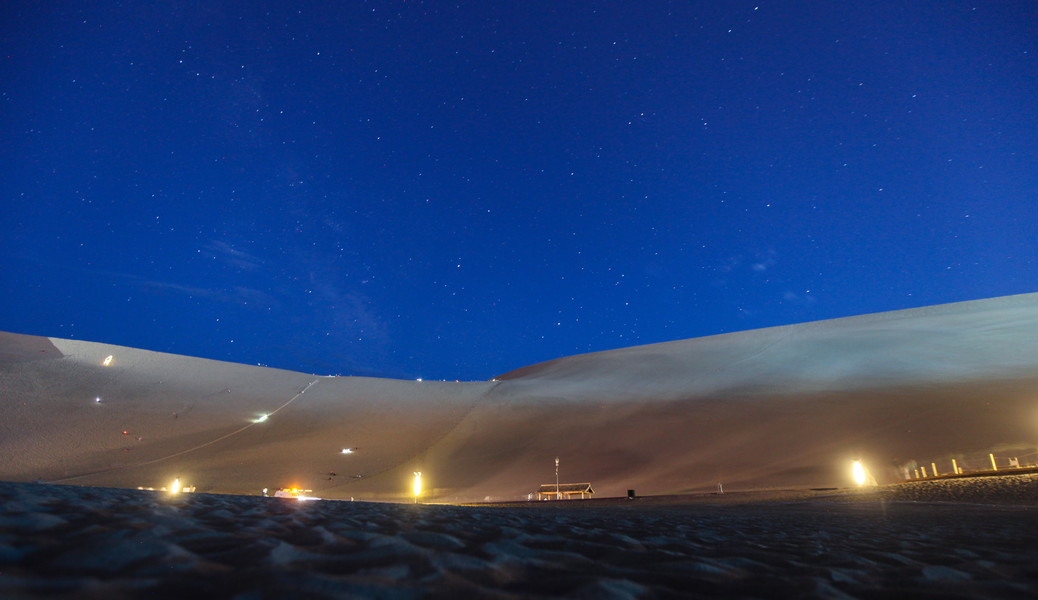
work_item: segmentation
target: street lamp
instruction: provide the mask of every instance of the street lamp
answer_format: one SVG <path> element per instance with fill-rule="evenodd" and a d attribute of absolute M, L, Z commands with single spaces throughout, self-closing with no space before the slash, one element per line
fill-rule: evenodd
<path fill-rule="evenodd" d="M 858 461 L 854 461 L 852 465 L 852 473 L 854 480 L 860 488 L 865 484 L 866 480 L 866 473 L 863 465 L 860 460 Z"/>
<path fill-rule="evenodd" d="M 559 458 L 557 455 L 555 458 L 555 464 L 556 486 L 556 498 L 557 500 L 561 499 L 560 489 L 559 482 Z"/>

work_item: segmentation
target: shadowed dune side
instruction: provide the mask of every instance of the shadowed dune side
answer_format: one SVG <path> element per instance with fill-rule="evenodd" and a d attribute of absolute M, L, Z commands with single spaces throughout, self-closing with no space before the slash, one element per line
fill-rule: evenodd
<path fill-rule="evenodd" d="M 574 356 L 520 369 L 490 382 L 450 383 L 326 377 L 158 353 L 93 343 L 0 333 L 0 392 L 5 418 L 0 425 L 0 478 L 126 487 L 167 485 L 174 477 L 205 492 L 258 493 L 263 487 L 298 486 L 326 498 L 407 500 L 413 471 L 422 471 L 428 500 L 455 501 L 518 499 L 554 479 L 554 456 L 561 457 L 561 481 L 590 481 L 599 495 L 680 493 L 714 488 L 719 481 L 729 489 L 847 486 L 851 460 L 862 459 L 880 484 L 898 480 L 917 465 L 949 472 L 953 457 L 967 470 L 989 467 L 989 451 L 1005 457 L 1035 452 L 1038 434 L 1038 293 L 737 333 Z"/>
<path fill-rule="evenodd" d="M 359 493 L 371 498 L 397 498 L 407 485 L 380 476 L 419 455 L 454 427 L 493 383 L 456 384 L 321 376 L 165 354 L 111 345 L 1 333 L 0 341 L 7 350 L 0 362 L 4 419 L 0 424 L 0 479 L 19 481 L 40 480 L 62 483 L 124 487 L 162 487 L 176 478 L 203 491 L 257 494 L 263 487 L 297 487 L 319 491 L 325 497 L 348 497 Z M 45 341 L 60 349 L 51 359 L 34 359 Z"/>
<path fill-rule="evenodd" d="M 0 332 L 0 364 L 4 364 L 58 358 L 63 357 L 59 349 L 47 338 L 41 337 L 17 335 Z"/>

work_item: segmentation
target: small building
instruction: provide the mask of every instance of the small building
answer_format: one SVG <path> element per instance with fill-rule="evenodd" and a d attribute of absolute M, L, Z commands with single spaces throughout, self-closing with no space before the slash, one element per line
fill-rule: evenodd
<path fill-rule="evenodd" d="M 594 493 L 590 483 L 568 483 L 566 484 L 542 484 L 537 491 L 538 500 L 552 500 L 559 497 L 567 499 L 572 499 L 577 496 L 581 499 L 590 498 Z"/>

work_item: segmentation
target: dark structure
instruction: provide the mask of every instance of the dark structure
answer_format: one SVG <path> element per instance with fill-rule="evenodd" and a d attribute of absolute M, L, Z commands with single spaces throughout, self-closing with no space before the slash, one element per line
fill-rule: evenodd
<path fill-rule="evenodd" d="M 580 499 L 590 498 L 594 493 L 590 483 L 568 483 L 566 484 L 544 484 L 540 486 L 537 492 L 538 500 L 549 500 L 559 498 L 571 499 L 579 495 Z"/>

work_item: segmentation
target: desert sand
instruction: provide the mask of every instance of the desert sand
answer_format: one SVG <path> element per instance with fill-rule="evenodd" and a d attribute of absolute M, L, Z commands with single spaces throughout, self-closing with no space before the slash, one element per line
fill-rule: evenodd
<path fill-rule="evenodd" d="M 161 492 L 23 483 L 0 483 L 0 595 L 6 598 L 35 597 L 117 598 L 123 597 L 494 598 L 572 597 L 577 598 L 922 598 L 1033 598 L 1038 592 L 1038 475 L 1007 476 L 915 482 L 857 491 L 778 491 L 595 502 L 579 500 L 475 507 L 330 501 Z"/>
<path fill-rule="evenodd" d="M 559 457 L 561 482 L 590 482 L 599 496 L 684 494 L 713 490 L 721 482 L 728 491 L 850 486 L 851 462 L 860 459 L 878 485 L 900 482 L 920 468 L 946 475 L 955 465 L 967 471 L 989 469 L 992 455 L 1001 469 L 1038 462 L 1038 294 L 1027 294 L 649 345 L 569 357 L 518 369 L 486 382 L 424 382 L 313 375 L 160 353 L 98 343 L 0 332 L 0 480 L 130 488 L 162 488 L 176 478 L 200 492 L 258 495 L 263 488 L 299 487 L 323 498 L 410 502 L 412 473 L 423 472 L 423 500 L 433 502 L 509 501 L 526 499 L 541 484 L 555 482 L 554 457 Z"/>

